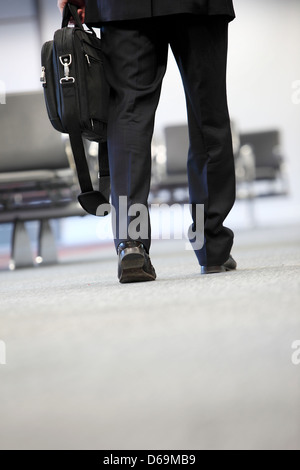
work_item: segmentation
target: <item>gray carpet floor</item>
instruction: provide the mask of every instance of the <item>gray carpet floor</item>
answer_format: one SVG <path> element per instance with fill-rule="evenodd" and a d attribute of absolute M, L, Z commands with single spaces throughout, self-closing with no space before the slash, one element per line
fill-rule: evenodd
<path fill-rule="evenodd" d="M 121 286 L 116 279 L 116 259 L 112 246 L 60 259 L 59 265 L 14 271 L 2 270 L 0 274 L 0 339 L 6 347 L 6 365 L 0 365 L 0 449 L 7 449 L 248 449 L 300 449 L 300 365 L 292 364 L 293 342 L 300 339 L 300 226 L 255 230 L 237 233 L 233 254 L 240 266 L 237 272 L 200 277 L 196 260 L 180 241 L 157 241 L 153 243 L 152 260 L 158 275 L 157 282 Z"/>

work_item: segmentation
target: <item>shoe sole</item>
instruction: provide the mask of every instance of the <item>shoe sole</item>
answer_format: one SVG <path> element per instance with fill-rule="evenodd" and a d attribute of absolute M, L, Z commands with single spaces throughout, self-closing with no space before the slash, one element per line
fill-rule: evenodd
<path fill-rule="evenodd" d="M 201 266 L 201 274 L 214 274 L 223 273 L 236 270 L 236 268 L 230 268 L 223 266 Z"/>
<path fill-rule="evenodd" d="M 136 247 L 134 248 L 129 248 L 124 250 L 121 256 L 121 273 L 119 279 L 120 283 L 146 282 L 155 280 L 155 276 L 147 272 L 143 269 L 145 262 L 144 254 L 140 248 Z"/>

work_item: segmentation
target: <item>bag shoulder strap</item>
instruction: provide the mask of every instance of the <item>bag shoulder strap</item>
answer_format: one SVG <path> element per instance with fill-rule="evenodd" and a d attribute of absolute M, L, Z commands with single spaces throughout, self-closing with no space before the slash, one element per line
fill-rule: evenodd
<path fill-rule="evenodd" d="M 70 141 L 76 167 L 79 182 L 82 193 L 78 197 L 79 202 L 85 211 L 93 215 L 107 215 L 109 212 L 109 194 L 102 194 L 106 192 L 94 191 L 91 178 L 81 134 L 80 129 L 75 126 L 69 134 Z M 106 205 L 105 213 L 104 211 L 99 212 L 99 206 Z"/>

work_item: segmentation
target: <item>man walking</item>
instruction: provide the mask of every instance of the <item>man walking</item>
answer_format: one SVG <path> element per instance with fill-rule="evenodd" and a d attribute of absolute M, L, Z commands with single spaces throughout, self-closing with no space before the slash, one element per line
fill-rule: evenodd
<path fill-rule="evenodd" d="M 170 45 L 180 71 L 185 92 L 187 108 L 190 144 L 187 167 L 194 234 L 203 229 L 197 226 L 195 213 L 197 205 L 204 204 L 204 246 L 194 249 L 203 274 L 224 272 L 236 268 L 236 264 L 230 254 L 233 243 L 233 232 L 223 224 L 235 201 L 235 176 L 230 124 L 226 92 L 226 75 L 228 24 L 235 17 L 232 0 L 73 0 L 80 8 L 81 19 L 91 26 L 100 27 L 107 79 L 111 87 L 111 96 L 108 129 L 108 147 L 111 182 L 112 204 L 116 211 L 115 243 L 119 259 L 118 276 L 121 283 L 155 280 L 156 275 L 149 256 L 151 233 L 149 217 L 146 222 L 147 230 L 141 230 L 141 235 L 137 240 L 130 236 L 130 231 L 119 230 L 122 225 L 128 228 L 136 216 L 130 208 L 137 204 L 147 207 L 151 175 L 151 142 L 153 133 L 155 113 L 159 100 L 162 82 L 167 66 L 168 49 Z M 126 221 L 120 207 L 120 202 L 125 196 L 127 204 Z M 58 0 L 58 5 L 61 11 L 68 0 Z"/>

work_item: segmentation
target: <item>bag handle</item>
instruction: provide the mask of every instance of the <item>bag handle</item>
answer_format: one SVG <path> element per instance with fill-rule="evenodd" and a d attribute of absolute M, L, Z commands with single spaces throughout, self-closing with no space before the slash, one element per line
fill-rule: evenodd
<path fill-rule="evenodd" d="M 87 26 L 87 30 L 85 30 L 81 22 L 80 18 L 78 14 L 78 6 L 68 2 L 69 3 L 66 3 L 63 11 L 62 22 L 62 28 L 67 27 L 71 17 L 74 19 L 75 25 L 83 31 L 91 33 L 95 36 L 97 36 L 96 35 L 95 31 L 91 28 Z"/>
<path fill-rule="evenodd" d="M 84 30 L 78 12 L 78 6 L 68 2 L 69 3 L 66 3 L 63 11 L 62 22 L 62 28 L 67 27 L 72 16 L 74 20 L 76 25 L 76 26 L 83 30 Z"/>

